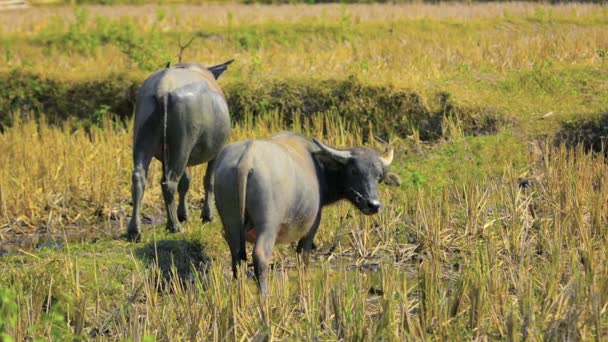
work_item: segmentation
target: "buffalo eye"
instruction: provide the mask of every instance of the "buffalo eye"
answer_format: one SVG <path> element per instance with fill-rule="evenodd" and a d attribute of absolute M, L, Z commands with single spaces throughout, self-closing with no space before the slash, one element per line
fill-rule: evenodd
<path fill-rule="evenodd" d="M 359 171 L 355 168 L 354 167 L 350 169 L 350 171 L 351 175 L 355 176 L 359 175 Z"/>
<path fill-rule="evenodd" d="M 385 176 L 385 173 L 383 169 L 379 169 L 379 171 L 377 173 L 377 177 L 378 183 L 381 183 Z"/>

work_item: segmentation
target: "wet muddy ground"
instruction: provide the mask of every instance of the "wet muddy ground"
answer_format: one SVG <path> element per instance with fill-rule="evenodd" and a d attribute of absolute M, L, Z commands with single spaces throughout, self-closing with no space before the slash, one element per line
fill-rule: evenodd
<path fill-rule="evenodd" d="M 26 230 L 14 229 L 14 227 L 6 227 L 0 230 L 0 256 L 9 255 L 13 253 L 34 252 L 46 248 L 55 249 L 59 249 L 67 244 L 78 243 L 94 243 L 101 238 L 112 239 L 121 239 L 125 232 L 124 222 L 128 222 L 128 217 L 120 216 L 114 216 L 104 222 L 94 223 L 85 228 L 84 225 L 73 224 L 60 227 L 48 226 L 41 227 L 34 233 L 29 233 L 30 229 Z M 164 219 L 159 215 L 148 215 L 144 214 L 142 217 L 142 224 L 149 225 L 157 225 L 162 223 Z"/>

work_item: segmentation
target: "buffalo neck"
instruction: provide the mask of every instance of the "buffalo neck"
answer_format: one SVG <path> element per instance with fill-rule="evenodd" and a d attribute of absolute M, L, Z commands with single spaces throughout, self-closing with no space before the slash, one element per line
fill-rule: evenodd
<path fill-rule="evenodd" d="M 321 205 L 323 206 L 331 204 L 347 197 L 343 185 L 343 177 L 340 171 L 334 168 L 328 167 L 318 160 L 316 161 L 317 167 L 317 173 L 319 177 L 319 184 L 321 192 Z"/>

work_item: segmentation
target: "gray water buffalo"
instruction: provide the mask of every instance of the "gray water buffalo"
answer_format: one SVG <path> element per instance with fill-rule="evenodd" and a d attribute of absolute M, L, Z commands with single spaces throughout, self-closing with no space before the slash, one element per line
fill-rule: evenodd
<path fill-rule="evenodd" d="M 315 139 L 311 140 L 301 135 L 289 132 L 283 132 L 268 140 L 253 140 L 237 142 L 225 146 L 217 156 L 215 170 L 215 193 L 217 209 L 224 227 L 225 237 L 231 251 L 233 273 L 236 278 L 238 263 L 246 260 L 245 241 L 254 242 L 253 255 L 255 272 L 262 293 L 267 293 L 266 274 L 274 243 L 286 243 L 298 241 L 297 250 L 303 257 L 306 264 L 319 225 L 323 206 L 346 198 L 365 214 L 369 215 L 377 213 L 381 206 L 378 194 L 378 184 L 382 181 L 390 185 L 400 185 L 399 176 L 386 171 L 393 158 L 392 149 L 382 155 L 375 151 L 362 148 L 339 150 L 327 146 Z"/>
<path fill-rule="evenodd" d="M 137 241 L 141 240 L 141 230 L 140 209 L 149 167 L 152 157 L 159 159 L 163 164 L 162 190 L 167 213 L 167 230 L 174 232 L 182 230 L 179 222 L 186 221 L 188 214 L 186 197 L 190 182 L 186 167 L 207 162 L 207 171 L 204 178 L 205 200 L 201 217 L 203 222 L 212 220 L 211 208 L 213 203 L 213 161 L 218 152 L 226 143 L 230 130 L 230 120 L 226 100 L 216 80 L 233 60 L 208 68 L 196 63 L 182 63 L 157 71 L 145 80 L 138 92 L 136 100 L 134 130 L 132 188 L 133 212 L 127 233 L 128 240 Z M 177 209 L 174 200 L 176 190 L 180 193 L 179 206 Z"/>

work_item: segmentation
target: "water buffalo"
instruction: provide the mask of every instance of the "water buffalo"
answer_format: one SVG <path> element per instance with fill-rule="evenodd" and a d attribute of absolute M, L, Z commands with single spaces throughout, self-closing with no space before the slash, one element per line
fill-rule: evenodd
<path fill-rule="evenodd" d="M 138 92 L 136 100 L 134 130 L 132 188 L 133 212 L 127 233 L 128 240 L 137 241 L 141 240 L 141 230 L 140 209 L 150 163 L 153 156 L 161 161 L 163 165 L 162 190 L 167 213 L 167 230 L 174 232 L 182 230 L 179 222 L 186 221 L 188 214 L 186 196 L 189 187 L 190 179 L 185 167 L 207 162 L 207 171 L 204 178 L 205 200 L 201 217 L 203 222 L 212 220 L 211 208 L 213 201 L 213 161 L 218 152 L 226 143 L 230 130 L 230 120 L 226 100 L 216 80 L 233 60 L 221 64 L 208 68 L 196 63 L 182 63 L 157 71 L 145 80 Z M 177 210 L 174 200 L 176 190 L 180 195 L 179 206 Z"/>
<path fill-rule="evenodd" d="M 233 273 L 236 278 L 238 263 L 246 260 L 245 241 L 254 242 L 253 255 L 255 272 L 262 294 L 267 293 L 266 272 L 274 244 L 298 241 L 297 249 L 307 263 L 314 236 L 318 228 L 323 207 L 342 199 L 347 199 L 366 215 L 377 214 L 381 206 L 378 194 L 378 184 L 382 181 L 390 185 L 400 185 L 399 176 L 386 171 L 393 158 L 393 149 L 382 154 L 365 148 L 354 148 L 339 150 L 327 146 L 315 139 L 311 140 L 301 135 L 289 132 L 283 132 L 268 140 L 253 140 L 237 142 L 225 146 L 217 156 L 215 170 L 215 194 L 218 211 L 224 227 L 225 237 L 231 251 Z"/>

